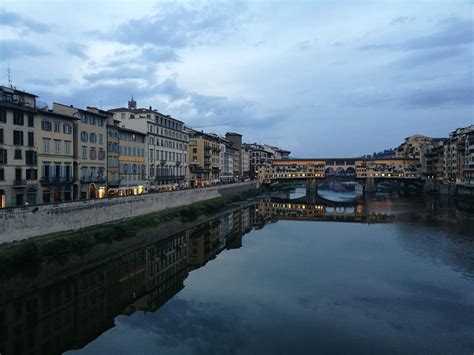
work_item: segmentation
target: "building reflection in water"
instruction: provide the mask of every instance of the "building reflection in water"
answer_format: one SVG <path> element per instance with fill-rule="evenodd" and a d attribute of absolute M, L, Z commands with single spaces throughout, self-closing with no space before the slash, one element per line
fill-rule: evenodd
<path fill-rule="evenodd" d="M 129 315 L 136 311 L 154 312 L 185 287 L 183 283 L 190 271 L 201 267 L 214 258 L 224 249 L 240 248 L 242 244 L 242 236 L 251 230 L 250 206 L 236 211 L 230 212 L 219 218 L 203 224 L 198 227 L 143 246 L 137 241 L 118 256 L 113 250 L 113 245 L 107 249 L 110 253 L 96 256 L 102 263 L 92 262 L 76 272 L 70 273 L 71 266 L 67 263 L 60 266 L 46 262 L 35 277 L 19 275 L 3 281 L 0 296 L 0 354 L 59 354 L 68 350 L 82 348 L 107 330 L 113 327 L 115 317 L 120 314 Z"/>
<path fill-rule="evenodd" d="M 68 350 L 82 348 L 114 325 L 115 317 L 120 314 L 130 315 L 137 311 L 154 312 L 182 289 L 189 272 L 203 266 L 225 249 L 234 249 L 242 247 L 242 237 L 253 228 L 260 229 L 268 223 L 274 223 L 279 220 L 300 220 L 366 223 L 381 223 L 393 221 L 397 215 L 392 213 L 396 208 L 390 200 L 356 202 L 352 205 L 305 204 L 296 200 L 272 199 L 262 199 L 257 203 L 223 215 L 218 218 L 162 240 L 158 232 L 129 239 L 125 247 L 117 248 L 115 242 L 93 255 L 87 255 L 79 268 L 69 262 L 61 265 L 46 262 L 34 277 L 20 275 L 3 280 L 0 292 L 0 354 L 58 354 Z"/>

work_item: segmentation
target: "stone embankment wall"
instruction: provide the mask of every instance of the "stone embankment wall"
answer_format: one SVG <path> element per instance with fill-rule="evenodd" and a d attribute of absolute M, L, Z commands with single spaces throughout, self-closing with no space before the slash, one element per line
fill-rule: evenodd
<path fill-rule="evenodd" d="M 64 203 L 0 209 L 0 244 L 8 242 L 17 241 L 47 234 L 79 229 L 134 217 L 159 211 L 169 208 L 174 208 L 231 194 L 258 188 L 258 182 L 251 181 L 242 183 L 162 193 L 147 194 L 136 196 L 119 197 L 96 200 L 87 200 Z"/>
<path fill-rule="evenodd" d="M 445 195 L 460 197 L 460 198 L 467 197 L 474 197 L 474 185 L 460 185 L 452 183 L 442 183 L 438 181 L 429 180 L 424 183 L 424 192 L 436 192 Z"/>

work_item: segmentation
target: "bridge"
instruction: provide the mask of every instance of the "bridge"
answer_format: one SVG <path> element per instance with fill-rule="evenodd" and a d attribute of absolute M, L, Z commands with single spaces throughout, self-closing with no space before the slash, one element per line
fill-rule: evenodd
<path fill-rule="evenodd" d="M 277 181 L 300 180 L 307 183 L 307 188 L 310 190 L 316 187 L 319 182 L 330 180 L 346 180 L 357 181 L 363 185 L 365 191 L 374 191 L 377 183 L 383 180 L 390 180 L 397 181 L 404 185 L 406 181 L 420 181 L 422 176 L 421 171 L 421 165 L 419 159 L 393 158 L 320 158 L 318 159 L 296 159 L 274 160 L 268 165 L 260 167 L 258 171 L 258 176 L 261 181 L 265 183 L 271 183 Z"/>

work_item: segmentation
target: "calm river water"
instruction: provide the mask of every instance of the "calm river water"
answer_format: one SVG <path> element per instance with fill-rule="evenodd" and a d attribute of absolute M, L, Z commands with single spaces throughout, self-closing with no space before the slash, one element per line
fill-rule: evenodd
<path fill-rule="evenodd" d="M 58 263 L 49 263 L 33 274 L 20 274 L 2 279 L 0 314 L 0 353 L 5 354 L 37 353 L 132 354 L 312 354 L 316 353 L 363 354 L 417 353 L 434 354 L 472 354 L 474 350 L 474 226 L 471 213 L 458 210 L 452 202 L 423 198 L 374 197 L 342 204 L 325 201 L 305 201 L 304 189 L 280 198 L 265 199 L 164 240 L 144 236 L 95 248 L 86 255 Z"/>

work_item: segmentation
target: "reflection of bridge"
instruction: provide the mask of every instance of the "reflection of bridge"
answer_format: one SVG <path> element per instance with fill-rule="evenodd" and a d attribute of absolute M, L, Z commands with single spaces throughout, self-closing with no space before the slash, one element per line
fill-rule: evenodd
<path fill-rule="evenodd" d="M 276 181 L 301 180 L 307 182 L 308 189 L 311 190 L 315 188 L 319 182 L 326 180 L 348 180 L 357 181 L 362 184 L 367 191 L 374 191 L 377 183 L 383 180 L 397 181 L 400 186 L 405 186 L 407 181 L 413 182 L 419 186 L 421 177 L 421 165 L 418 159 L 390 158 L 340 158 L 336 159 L 300 159 L 276 160 L 272 161 L 271 165 L 260 169 L 259 176 L 262 181 L 269 183 Z"/>
<path fill-rule="evenodd" d="M 381 223 L 392 222 L 395 217 L 389 214 L 369 214 L 362 203 L 357 203 L 350 206 L 348 205 L 331 206 L 324 204 L 309 204 L 297 202 L 293 200 L 285 200 L 265 199 L 260 201 L 256 208 L 256 212 L 260 219 L 262 225 L 266 222 L 278 220 L 299 220 L 322 221 L 354 222 L 359 223 Z"/>

